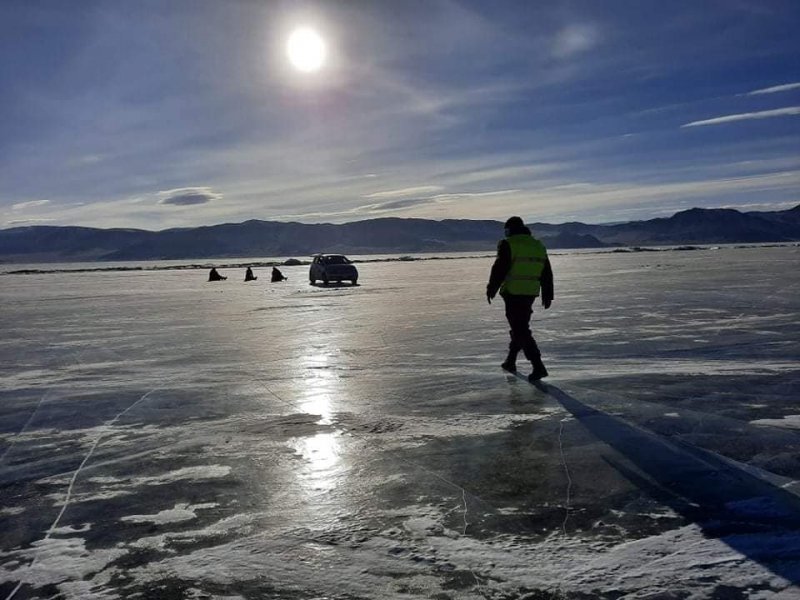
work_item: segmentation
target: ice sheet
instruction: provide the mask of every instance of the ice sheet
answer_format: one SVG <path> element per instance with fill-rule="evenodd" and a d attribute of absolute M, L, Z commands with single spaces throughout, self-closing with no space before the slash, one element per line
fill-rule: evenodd
<path fill-rule="evenodd" d="M 499 370 L 508 336 L 500 300 L 488 307 L 483 295 L 490 259 L 361 264 L 360 286 L 309 286 L 305 267 L 286 267 L 287 283 L 242 282 L 244 273 L 230 271 L 226 282 L 206 283 L 204 271 L 124 272 L 3 276 L 0 280 L 0 498 L 0 598 L 124 598 L 138 593 L 158 598 L 510 598 L 561 597 L 789 598 L 800 581 L 800 436 L 796 427 L 800 386 L 800 248 L 752 248 L 652 254 L 570 254 L 553 256 L 557 298 L 550 311 L 534 310 L 534 329 L 552 376 L 538 388 Z"/>

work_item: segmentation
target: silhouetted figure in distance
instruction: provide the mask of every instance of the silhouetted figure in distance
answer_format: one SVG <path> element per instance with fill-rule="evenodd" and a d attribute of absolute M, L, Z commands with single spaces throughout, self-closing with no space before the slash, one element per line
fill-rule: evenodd
<path fill-rule="evenodd" d="M 273 267 L 271 275 L 271 282 L 279 282 L 289 279 L 282 274 L 282 273 L 277 267 Z"/>
<path fill-rule="evenodd" d="M 255 277 L 254 275 L 251 267 L 247 267 L 244 280 L 245 282 L 258 280 L 257 279 L 256 275 Z"/>
<path fill-rule="evenodd" d="M 510 340 L 507 357 L 500 367 L 512 373 L 516 373 L 516 359 L 520 349 L 532 364 L 533 370 L 528 378 L 532 383 L 548 375 L 537 344 L 530 331 L 530 322 L 535 298 L 541 293 L 543 308 L 549 308 L 554 297 L 553 274 L 545 246 L 533 236 L 520 217 L 514 215 L 505 222 L 505 238 L 498 243 L 497 257 L 492 267 L 486 293 L 489 304 L 498 292 L 505 302 L 505 312 L 510 328 Z"/>
<path fill-rule="evenodd" d="M 228 279 L 226 278 L 228 277 L 222 276 L 217 272 L 216 268 L 211 268 L 209 275 L 208 282 L 215 281 L 220 281 Z"/>

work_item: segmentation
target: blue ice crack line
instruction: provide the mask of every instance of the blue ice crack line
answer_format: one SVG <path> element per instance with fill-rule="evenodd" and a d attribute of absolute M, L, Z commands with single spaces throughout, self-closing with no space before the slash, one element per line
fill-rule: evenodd
<path fill-rule="evenodd" d="M 153 393 L 160 388 L 153 388 L 116 415 L 115 417 L 103 425 L 103 430 L 91 446 L 89 451 L 71 477 L 62 507 L 56 518 L 48 529 L 46 534 L 42 541 L 43 542 L 47 541 L 54 532 L 71 501 L 73 489 L 79 474 L 91 457 L 97 447 L 102 440 L 108 433 L 107 429 L 111 427 L 123 416 L 138 405 L 144 401 Z M 27 567 L 28 571 L 37 563 L 42 546 L 40 545 L 37 549 L 32 561 Z M 6 600 L 11 600 L 19 590 L 23 583 L 23 579 L 20 580 L 15 587 L 6 598 Z"/>

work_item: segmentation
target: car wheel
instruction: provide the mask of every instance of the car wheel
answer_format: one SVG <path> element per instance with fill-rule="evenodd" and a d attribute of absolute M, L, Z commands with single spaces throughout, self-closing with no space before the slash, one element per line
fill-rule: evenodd
<path fill-rule="evenodd" d="M 310 278 L 310 284 L 313 285 L 316 283 L 316 279 L 314 278 Z"/>
<path fill-rule="evenodd" d="M 352 279 L 351 282 L 353 286 L 357 285 L 357 279 Z"/>
<path fill-rule="evenodd" d="M 327 277 L 323 277 L 322 282 L 323 280 L 323 284 L 327 286 L 329 283 L 329 281 Z"/>

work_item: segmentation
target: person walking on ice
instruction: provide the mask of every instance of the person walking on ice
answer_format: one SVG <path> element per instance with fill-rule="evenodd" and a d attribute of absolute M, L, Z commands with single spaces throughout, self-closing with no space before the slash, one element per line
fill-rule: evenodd
<path fill-rule="evenodd" d="M 510 327 L 510 340 L 507 357 L 500 367 L 509 372 L 516 373 L 516 358 L 521 349 L 534 369 L 528 378 L 531 383 L 548 376 L 540 351 L 530 329 L 530 322 L 535 298 L 541 294 L 543 308 L 548 310 L 554 298 L 553 273 L 544 244 L 533 236 L 520 217 L 514 215 L 505 222 L 505 238 L 498 243 L 497 256 L 492 267 L 486 293 L 489 305 L 498 292 L 505 302 L 505 314 Z"/>

